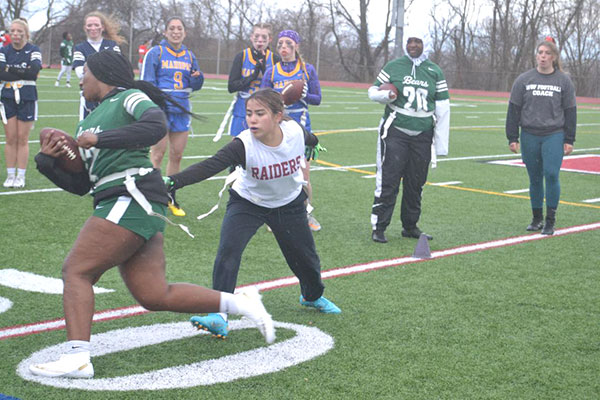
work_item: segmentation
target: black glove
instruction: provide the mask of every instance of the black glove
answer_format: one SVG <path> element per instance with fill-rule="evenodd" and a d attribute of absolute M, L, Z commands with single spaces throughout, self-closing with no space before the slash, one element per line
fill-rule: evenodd
<path fill-rule="evenodd" d="M 318 158 L 319 152 L 327 152 L 327 149 L 323 147 L 319 144 L 313 147 L 309 146 L 305 146 L 305 156 L 307 161 L 315 160 Z"/>

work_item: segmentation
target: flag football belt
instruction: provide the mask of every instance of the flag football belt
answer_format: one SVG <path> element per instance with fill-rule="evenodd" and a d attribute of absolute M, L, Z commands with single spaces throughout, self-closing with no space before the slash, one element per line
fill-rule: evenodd
<path fill-rule="evenodd" d="M 96 183 L 95 188 L 103 184 L 120 179 L 125 178 L 124 183 L 127 191 L 136 202 L 143 208 L 147 215 L 157 217 L 174 226 L 177 226 L 192 238 L 195 236 L 190 232 L 188 227 L 182 224 L 177 224 L 171 221 L 164 215 L 154 212 L 150 203 L 143 194 L 137 187 L 135 184 L 135 176 L 144 176 L 153 171 L 153 168 L 130 168 L 126 170 L 114 173 L 102 178 Z"/>
<path fill-rule="evenodd" d="M 201 220 L 211 214 L 218 209 L 220 200 L 226 188 L 234 182 L 240 175 L 241 171 L 241 167 L 238 167 L 226 177 L 223 187 L 218 194 L 218 199 L 216 204 L 206 213 L 198 216 L 196 219 Z"/>
<path fill-rule="evenodd" d="M 1 101 L 0 103 L 0 116 L 4 125 L 5 125 L 9 122 L 7 122 L 6 112 L 4 106 L 4 105 Z"/>
<path fill-rule="evenodd" d="M 24 86 L 36 86 L 36 81 L 28 80 L 18 80 L 20 81 L 6 82 L 4 85 L 5 88 L 12 88 L 14 92 L 14 95 L 15 103 L 19 104 L 21 99 L 20 98 L 20 93 L 19 89 Z"/>
<path fill-rule="evenodd" d="M 113 173 L 106 176 L 97 181 L 94 186 L 97 188 L 106 183 L 114 181 L 118 179 L 123 179 L 129 176 L 136 176 L 134 175 L 144 176 L 153 171 L 155 168 L 130 168 L 123 171 Z"/>
<path fill-rule="evenodd" d="M 422 110 L 416 111 L 399 107 L 392 103 L 387 104 L 387 106 L 397 113 L 411 117 L 421 118 L 425 118 L 434 116 L 434 111 L 424 111 Z"/>

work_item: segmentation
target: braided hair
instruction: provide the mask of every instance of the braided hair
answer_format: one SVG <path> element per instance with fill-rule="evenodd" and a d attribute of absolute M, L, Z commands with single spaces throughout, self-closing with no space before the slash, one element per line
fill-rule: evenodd
<path fill-rule="evenodd" d="M 156 104 L 165 112 L 168 102 L 177 108 L 183 113 L 187 114 L 197 119 L 203 119 L 199 115 L 191 112 L 181 105 L 172 97 L 158 88 L 148 81 L 139 80 L 135 80 L 133 69 L 128 59 L 121 54 L 110 50 L 105 50 L 94 54 L 88 57 L 86 62 L 87 67 L 98 80 L 108 85 L 126 89 L 137 89 L 143 92 Z"/>

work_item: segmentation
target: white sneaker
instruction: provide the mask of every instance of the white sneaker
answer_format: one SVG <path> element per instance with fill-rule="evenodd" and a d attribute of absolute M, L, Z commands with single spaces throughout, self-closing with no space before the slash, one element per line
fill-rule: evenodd
<path fill-rule="evenodd" d="M 90 360 L 90 356 L 89 352 L 79 352 L 81 353 L 69 354 L 62 354 L 58 361 L 57 361 L 34 365 L 30 365 L 29 369 L 32 374 L 40 376 L 49 377 L 80 378 L 92 378 L 94 375 L 94 371 L 93 366 Z"/>
<path fill-rule="evenodd" d="M 321 225 L 312 214 L 308 214 L 307 216 L 309 228 L 313 231 L 320 231 L 321 229 Z"/>
<path fill-rule="evenodd" d="M 13 175 L 9 175 L 6 179 L 3 184 L 3 187 L 7 188 L 11 188 L 14 187 L 14 182 L 16 177 Z"/>
<path fill-rule="evenodd" d="M 56 81 L 54 86 L 57 87 L 61 86 L 60 85 L 58 81 Z"/>
<path fill-rule="evenodd" d="M 275 340 L 275 330 L 272 319 L 270 314 L 268 314 L 261 300 L 261 296 L 256 287 L 250 287 L 245 289 L 236 295 L 243 299 L 243 309 L 241 309 L 241 314 L 254 322 L 261 333 L 264 337 L 267 343 L 272 344 Z"/>
<path fill-rule="evenodd" d="M 25 178 L 20 176 L 16 176 L 14 179 L 13 186 L 15 188 L 24 188 L 25 186 Z"/>
<path fill-rule="evenodd" d="M 69 82 L 67 82 L 66 85 L 67 88 L 70 88 L 71 86 Z"/>

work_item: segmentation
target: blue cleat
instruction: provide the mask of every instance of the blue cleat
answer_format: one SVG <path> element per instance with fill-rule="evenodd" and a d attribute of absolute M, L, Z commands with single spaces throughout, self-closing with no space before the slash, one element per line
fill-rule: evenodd
<path fill-rule="evenodd" d="M 301 305 L 308 307 L 312 307 L 323 313 L 333 314 L 337 314 L 341 313 L 341 309 L 332 302 L 323 296 L 314 301 L 308 301 L 304 300 L 303 296 L 301 294 L 299 301 Z"/>
<path fill-rule="evenodd" d="M 228 335 L 228 322 L 223 319 L 222 316 L 216 313 L 211 313 L 204 317 L 196 316 L 191 317 L 190 321 L 194 327 L 195 327 L 199 330 L 203 330 L 207 331 L 211 333 L 213 337 L 219 338 L 224 340 Z"/>

